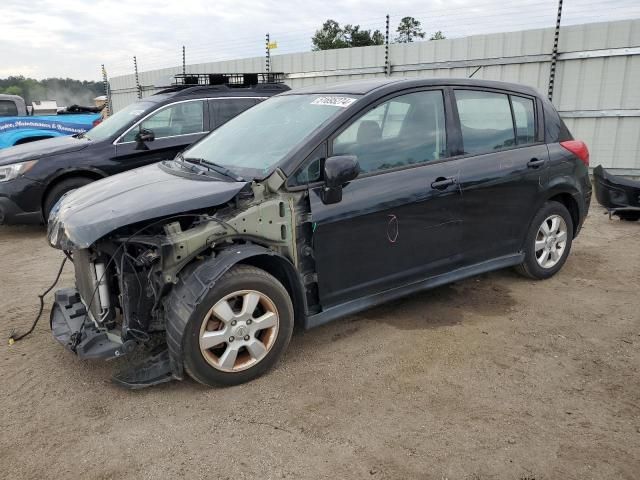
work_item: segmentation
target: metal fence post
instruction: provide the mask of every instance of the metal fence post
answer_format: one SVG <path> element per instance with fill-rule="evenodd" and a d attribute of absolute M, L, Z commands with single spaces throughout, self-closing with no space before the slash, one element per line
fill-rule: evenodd
<path fill-rule="evenodd" d="M 270 64 L 270 36 L 268 32 L 266 35 L 266 54 L 265 65 L 266 73 L 269 74 L 271 65 Z"/>
<path fill-rule="evenodd" d="M 135 79 L 136 86 L 138 99 L 142 99 L 142 90 L 139 81 L 138 69 L 136 56 L 133 56 L 134 67 Z"/>
<path fill-rule="evenodd" d="M 558 0 L 558 7 L 556 23 L 554 35 L 554 41 L 551 59 L 548 90 L 548 99 L 552 101 L 553 96 L 556 67 L 558 52 L 558 44 L 559 40 L 561 19 L 562 9 L 563 0 Z"/>
<path fill-rule="evenodd" d="M 385 75 L 389 76 L 391 73 L 391 67 L 389 57 L 389 31 L 390 17 L 388 13 L 386 16 L 385 39 Z"/>
<path fill-rule="evenodd" d="M 102 70 L 103 84 L 106 100 L 105 104 L 106 112 L 106 117 L 110 116 L 112 112 L 111 99 L 111 93 L 109 84 L 106 70 L 104 64 L 102 64 L 101 67 Z"/>

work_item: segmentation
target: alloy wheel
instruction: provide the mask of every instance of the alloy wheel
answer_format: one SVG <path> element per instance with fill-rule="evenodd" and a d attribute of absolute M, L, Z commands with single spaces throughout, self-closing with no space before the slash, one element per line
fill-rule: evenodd
<path fill-rule="evenodd" d="M 567 244 L 568 231 L 566 221 L 559 215 L 555 214 L 546 218 L 542 223 L 537 233 L 535 243 L 535 254 L 537 262 L 541 267 L 547 269 L 552 268 L 561 260 Z"/>
<path fill-rule="evenodd" d="M 264 359 L 273 346 L 277 337 L 279 324 L 279 315 L 274 303 L 268 296 L 263 293 L 253 290 L 242 290 L 227 295 L 217 302 L 208 312 L 201 324 L 199 343 L 202 355 L 209 364 L 218 370 L 226 372 L 238 372 L 251 367 Z"/>

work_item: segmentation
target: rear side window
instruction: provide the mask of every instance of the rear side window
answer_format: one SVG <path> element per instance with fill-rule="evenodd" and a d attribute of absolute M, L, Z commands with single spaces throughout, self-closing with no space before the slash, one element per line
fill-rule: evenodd
<path fill-rule="evenodd" d="M 535 113 L 533 100 L 528 98 L 516 96 L 511 96 L 514 118 L 516 129 L 516 138 L 518 146 L 519 145 L 535 143 Z"/>
<path fill-rule="evenodd" d="M 475 154 L 486 153 L 515 146 L 514 129 L 508 95 L 489 92 L 465 90 L 455 90 L 455 96 L 462 132 L 464 152 L 468 154 Z"/>
<path fill-rule="evenodd" d="M 12 101 L 6 100 L 0 100 L 0 117 L 5 116 L 18 116 L 18 112 L 16 104 Z"/>
<path fill-rule="evenodd" d="M 257 101 L 256 99 L 242 98 L 237 98 L 233 99 L 210 100 L 213 109 L 214 125 L 217 128 L 244 111 L 255 105 Z"/>
<path fill-rule="evenodd" d="M 401 95 L 381 104 L 358 118 L 333 140 L 333 155 L 357 155 L 362 173 L 369 173 L 437 160 L 446 156 L 446 141 L 443 96 L 441 91 L 426 91 Z"/>

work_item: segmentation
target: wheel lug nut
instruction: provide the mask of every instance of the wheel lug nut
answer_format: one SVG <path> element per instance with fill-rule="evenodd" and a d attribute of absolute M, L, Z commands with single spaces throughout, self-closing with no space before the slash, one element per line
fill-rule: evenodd
<path fill-rule="evenodd" d="M 234 326 L 238 323 L 237 322 L 236 320 L 232 320 L 231 325 Z"/>
<path fill-rule="evenodd" d="M 249 318 L 246 322 L 247 325 L 250 325 L 252 322 L 251 318 L 250 320 Z"/>
<path fill-rule="evenodd" d="M 249 335 L 245 335 L 244 338 L 245 341 L 247 341 L 251 338 L 250 337 Z"/>
<path fill-rule="evenodd" d="M 232 336 L 230 337 L 229 338 L 229 342 L 232 342 L 236 339 L 234 338 L 236 337 Z"/>

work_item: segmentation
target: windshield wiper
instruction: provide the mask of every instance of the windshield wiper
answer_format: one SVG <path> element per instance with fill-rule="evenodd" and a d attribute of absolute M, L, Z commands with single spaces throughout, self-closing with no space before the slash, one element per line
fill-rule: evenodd
<path fill-rule="evenodd" d="M 205 167 L 237 182 L 243 182 L 247 180 L 237 175 L 229 169 L 223 166 L 218 164 L 201 158 L 197 158 L 185 157 L 181 155 L 180 157 L 183 161 L 196 164 L 201 165 Z"/>

